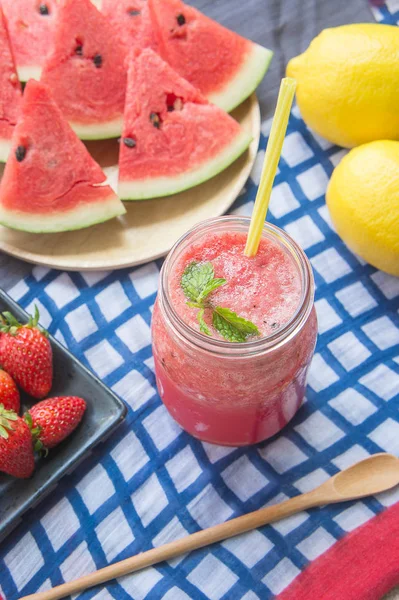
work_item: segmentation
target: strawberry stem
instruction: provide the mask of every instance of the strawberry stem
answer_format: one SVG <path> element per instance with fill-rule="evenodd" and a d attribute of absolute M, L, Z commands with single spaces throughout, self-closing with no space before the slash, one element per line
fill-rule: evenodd
<path fill-rule="evenodd" d="M 37 305 L 35 305 L 35 309 L 34 316 L 30 316 L 29 321 L 27 326 L 32 328 L 36 328 L 38 324 L 40 315 L 39 316 L 39 311 Z"/>
<path fill-rule="evenodd" d="M 39 425 L 34 426 L 33 420 L 31 414 L 28 412 L 26 412 L 23 417 L 24 421 L 28 426 L 31 432 L 34 451 L 40 455 L 46 457 L 48 454 L 48 449 L 44 445 L 40 439 L 40 436 L 42 429 Z"/>
<path fill-rule="evenodd" d="M 48 332 L 38 327 L 38 324 L 40 316 L 39 311 L 37 305 L 35 305 L 34 315 L 29 317 L 29 322 L 25 325 L 21 324 L 11 313 L 7 311 L 3 312 L 0 318 L 0 332 L 5 333 L 12 335 L 16 335 L 17 331 L 22 327 L 34 328 L 39 330 L 45 337 L 48 337 Z"/>

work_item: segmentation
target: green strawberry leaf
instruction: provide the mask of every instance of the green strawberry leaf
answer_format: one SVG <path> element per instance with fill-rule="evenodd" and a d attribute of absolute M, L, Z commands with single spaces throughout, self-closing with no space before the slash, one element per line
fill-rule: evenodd
<path fill-rule="evenodd" d="M 0 437 L 5 438 L 3 439 L 8 439 L 9 435 L 8 431 L 13 431 L 14 428 L 11 423 L 17 421 L 19 418 L 15 412 L 11 410 L 5 409 L 4 404 L 0 404 Z"/>
<path fill-rule="evenodd" d="M 256 325 L 249 321 L 239 316 L 234 312 L 227 308 L 221 307 L 215 307 L 213 313 L 213 325 L 218 332 L 228 341 L 235 342 L 245 342 L 250 335 L 259 335 L 259 331 Z"/>
<path fill-rule="evenodd" d="M 40 436 L 43 428 L 39 425 L 34 426 L 33 420 L 31 414 L 27 411 L 23 416 L 24 421 L 29 427 L 32 438 L 34 452 L 38 453 L 41 456 L 48 456 L 48 450 L 41 441 Z"/>
<path fill-rule="evenodd" d="M 40 317 L 39 312 L 37 305 L 35 305 L 34 315 L 29 317 L 28 323 L 26 325 L 22 325 L 11 313 L 7 311 L 3 312 L 0 316 L 0 331 L 15 336 L 20 328 L 25 327 L 36 329 L 41 332 L 44 337 L 48 337 L 48 332 L 38 326 L 39 318 Z"/>
<path fill-rule="evenodd" d="M 38 324 L 40 316 L 39 311 L 37 305 L 35 305 L 35 309 L 34 316 L 31 315 L 28 322 L 27 326 L 31 328 L 36 328 Z"/>
<path fill-rule="evenodd" d="M 0 437 L 2 437 L 4 439 L 8 439 L 9 435 L 7 429 L 0 424 Z"/>
<path fill-rule="evenodd" d="M 6 311 L 2 313 L 1 320 L 1 325 L 0 330 L 4 333 L 8 333 L 12 335 L 16 334 L 21 325 L 15 317 L 10 312 Z"/>

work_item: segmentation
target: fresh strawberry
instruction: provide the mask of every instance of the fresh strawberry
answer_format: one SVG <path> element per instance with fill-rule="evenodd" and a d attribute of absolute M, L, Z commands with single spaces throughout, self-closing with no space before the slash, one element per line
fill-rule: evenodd
<path fill-rule="evenodd" d="M 35 442 L 35 450 L 39 451 L 43 449 L 53 448 L 60 443 L 73 432 L 80 422 L 86 409 L 86 403 L 82 398 L 70 396 L 65 397 L 57 397 L 41 401 L 32 407 L 24 417 L 30 428 Z"/>
<path fill-rule="evenodd" d="M 6 410 L 2 404 L 0 404 L 0 470 L 15 477 L 22 478 L 27 478 L 31 476 L 34 470 L 34 456 L 32 438 L 30 430 L 26 423 L 14 411 Z"/>
<path fill-rule="evenodd" d="M 3 313 L 0 328 L 0 363 L 5 371 L 7 371 L 22 389 L 36 399 L 41 399 L 48 395 L 51 388 L 53 375 L 52 354 L 51 346 L 46 333 L 38 328 L 39 312 L 35 306 L 35 316 L 30 318 L 28 324 L 22 326 L 10 312 Z"/>
<path fill-rule="evenodd" d="M 14 381 L 10 375 L 6 372 L 0 368 L 0 402 L 4 407 L 5 409 L 15 411 L 18 415 L 20 408 L 20 395 L 17 387 Z"/>

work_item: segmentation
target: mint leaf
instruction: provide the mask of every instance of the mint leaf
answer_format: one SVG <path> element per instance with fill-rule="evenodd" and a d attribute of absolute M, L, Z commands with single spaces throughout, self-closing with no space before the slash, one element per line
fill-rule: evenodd
<path fill-rule="evenodd" d="M 226 283 L 226 279 L 214 277 L 214 268 L 211 262 L 203 263 L 193 261 L 184 270 L 181 281 L 181 286 L 185 295 L 188 299 L 187 304 L 190 308 L 195 308 L 199 309 L 197 316 L 200 331 L 206 335 L 211 336 L 212 334 L 204 319 L 205 308 L 212 308 L 212 322 L 214 327 L 226 340 L 234 342 L 245 342 L 248 336 L 253 335 L 259 335 L 259 330 L 254 324 L 239 316 L 228 308 L 220 307 L 213 308 L 210 302 L 205 301 L 208 295 L 218 288 Z"/>
<path fill-rule="evenodd" d="M 226 283 L 226 280 L 222 278 L 215 278 L 207 284 L 207 285 L 200 295 L 200 302 L 204 299 L 213 291 Z"/>
<path fill-rule="evenodd" d="M 181 281 L 181 286 L 187 298 L 192 301 L 198 303 L 204 298 L 203 293 L 212 281 L 214 278 L 214 269 L 212 263 L 203 263 L 191 262 L 186 268 L 183 273 Z"/>
<path fill-rule="evenodd" d="M 259 335 L 259 331 L 256 325 L 249 321 L 239 316 L 234 312 L 227 308 L 221 307 L 215 307 L 213 314 L 213 325 L 218 332 L 227 340 L 233 342 L 245 342 L 248 336 L 253 335 Z"/>
<path fill-rule="evenodd" d="M 189 299 L 188 306 L 197 307 L 201 307 L 205 298 L 213 291 L 226 283 L 226 280 L 221 278 L 214 278 L 214 269 L 212 263 L 202 263 L 192 262 L 186 268 L 182 276 L 181 282 L 181 286 L 185 294 Z"/>
<path fill-rule="evenodd" d="M 204 310 L 202 307 L 198 313 L 198 315 L 197 316 L 201 332 L 209 336 L 211 336 L 211 333 L 205 322 L 203 317 L 204 315 Z"/>

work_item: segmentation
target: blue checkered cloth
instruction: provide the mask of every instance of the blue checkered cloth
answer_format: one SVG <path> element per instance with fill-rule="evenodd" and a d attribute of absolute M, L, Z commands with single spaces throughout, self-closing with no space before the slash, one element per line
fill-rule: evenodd
<path fill-rule="evenodd" d="M 378 6 L 379 2 L 374 2 L 370 0 L 371 4 L 371 8 L 376 20 L 384 24 L 395 25 L 399 25 L 399 0 L 388 0 L 380 6 Z"/>
<path fill-rule="evenodd" d="M 328 179 L 345 152 L 310 133 L 295 107 L 292 114 L 270 206 L 270 220 L 287 231 L 304 248 L 314 268 L 320 336 L 310 372 L 306 403 L 282 434 L 265 443 L 246 449 L 225 448 L 202 443 L 182 431 L 168 414 L 157 394 L 150 340 L 151 311 L 155 300 L 161 260 L 139 268 L 107 273 L 66 273 L 37 267 L 10 292 L 28 311 L 38 304 L 43 325 L 89 367 L 129 405 L 127 421 L 72 474 L 64 478 L 49 499 L 27 514 L 23 523 L 0 546 L 0 592 L 9 600 L 50 588 L 118 560 L 234 517 L 312 489 L 337 471 L 380 450 L 399 454 L 399 280 L 375 269 L 350 252 L 332 228 L 324 197 Z M 305 512 L 231 540 L 113 582 L 105 588 L 87 591 L 80 597 L 123 600 L 190 600 L 266 600 L 281 592 L 305 567 L 345 535 L 399 499 L 399 489 L 359 502 Z M 260 149 L 252 174 L 231 212 L 250 215 L 259 181 L 270 122 L 263 123 Z M 380 13 L 387 19 L 385 6 Z"/>

